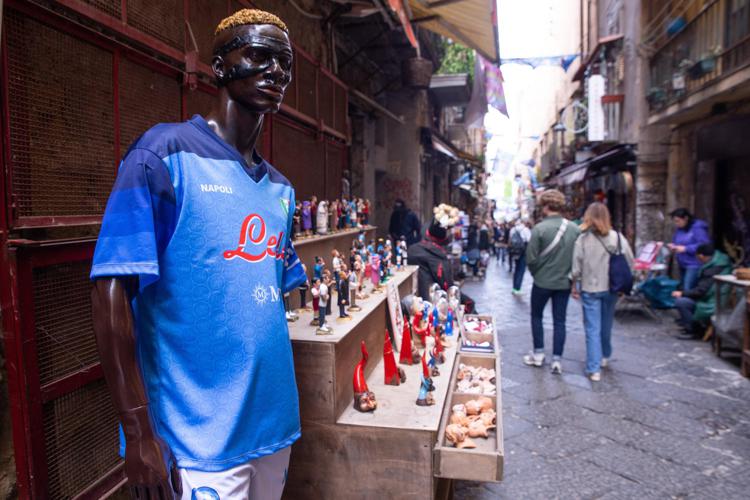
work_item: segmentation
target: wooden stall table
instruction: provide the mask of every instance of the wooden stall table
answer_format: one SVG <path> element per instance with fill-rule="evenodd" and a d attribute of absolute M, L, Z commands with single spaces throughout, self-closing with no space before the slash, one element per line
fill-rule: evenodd
<path fill-rule="evenodd" d="M 715 342 L 717 354 L 721 353 L 722 345 L 725 341 L 735 345 L 740 350 L 741 360 L 741 372 L 743 376 L 750 377 L 750 280 L 741 280 L 733 275 L 721 275 L 713 277 L 716 282 L 716 316 L 725 313 L 726 308 L 722 296 L 723 287 L 730 286 L 730 297 L 745 301 L 746 307 L 741 335 L 737 339 L 729 333 L 721 333 L 715 328 L 716 337 Z M 741 290 L 743 296 L 737 297 L 736 290 Z M 730 300 L 731 306 L 734 307 L 735 301 Z"/>
<path fill-rule="evenodd" d="M 434 378 L 434 406 L 420 407 L 415 404 L 419 392 L 421 365 L 397 365 L 406 372 L 406 382 L 398 386 L 384 385 L 383 349 L 388 315 L 387 295 L 384 291 L 357 302 L 362 311 L 354 312 L 350 321 L 338 321 L 335 307 L 328 323 L 333 327 L 332 335 L 316 335 L 316 328 L 310 325 L 312 312 L 301 312 L 299 320 L 289 324 L 300 402 L 302 437 L 293 446 L 284 499 L 366 499 L 401 498 L 430 500 L 450 498 L 453 475 L 440 473 L 436 468 L 440 451 L 435 449 L 441 424 L 445 421 L 446 402 L 450 397 L 450 387 L 457 357 L 458 333 L 451 337 L 451 346 L 445 350 L 445 363 L 439 366 L 440 376 Z M 368 388 L 376 395 L 378 406 L 375 412 L 361 413 L 353 409 L 352 375 L 361 356 L 360 343 L 364 340 L 370 354 L 365 373 Z M 407 266 L 391 278 L 401 297 L 415 292 L 417 266 Z M 498 410 L 497 425 L 502 428 L 502 415 Z M 400 347 L 400 331 L 395 344 Z"/>

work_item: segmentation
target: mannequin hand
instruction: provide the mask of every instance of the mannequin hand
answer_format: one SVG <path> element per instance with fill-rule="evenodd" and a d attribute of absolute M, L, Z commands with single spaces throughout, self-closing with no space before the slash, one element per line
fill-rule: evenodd
<path fill-rule="evenodd" d="M 139 500 L 180 500 L 182 493 L 182 486 L 181 481 L 172 452 L 162 438 L 154 432 L 150 420 L 147 406 L 121 415 L 126 442 L 125 471 L 132 497 Z"/>

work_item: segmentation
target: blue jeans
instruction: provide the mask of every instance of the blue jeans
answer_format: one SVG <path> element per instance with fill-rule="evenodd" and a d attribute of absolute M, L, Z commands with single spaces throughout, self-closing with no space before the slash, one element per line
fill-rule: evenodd
<path fill-rule="evenodd" d="M 513 289 L 520 290 L 522 286 L 523 279 L 526 269 L 526 263 L 525 254 L 521 254 L 519 257 L 515 258 L 515 269 L 513 277 Z"/>
<path fill-rule="evenodd" d="M 680 316 L 679 325 L 689 331 L 692 326 L 692 320 L 696 305 L 696 303 L 693 299 L 686 297 L 680 297 L 675 299 L 675 306 Z"/>
<path fill-rule="evenodd" d="M 570 293 L 570 289 L 559 290 L 545 289 L 534 284 L 532 288 L 531 297 L 531 322 L 534 350 L 536 352 L 543 352 L 544 346 L 543 313 L 547 302 L 552 298 L 553 330 L 553 357 L 562 357 L 566 334 L 566 311 Z"/>
<path fill-rule="evenodd" d="M 681 285 L 683 291 L 691 289 L 695 287 L 699 278 L 700 271 L 700 267 L 680 267 L 681 279 Z"/>
<path fill-rule="evenodd" d="M 587 353 L 586 372 L 590 374 L 599 372 L 602 357 L 608 358 L 612 355 L 611 336 L 617 295 L 608 291 L 591 293 L 587 292 L 581 292 L 584 320 L 584 325 L 586 337 L 586 347 Z"/>

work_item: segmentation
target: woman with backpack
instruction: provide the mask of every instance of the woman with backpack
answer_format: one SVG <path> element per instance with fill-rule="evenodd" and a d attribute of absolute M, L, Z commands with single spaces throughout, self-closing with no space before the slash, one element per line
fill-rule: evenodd
<path fill-rule="evenodd" d="M 620 233 L 612 229 L 610 213 L 606 205 L 595 201 L 586 210 L 581 227 L 582 233 L 575 242 L 571 275 L 573 280 L 571 294 L 577 300 L 582 299 L 587 352 L 586 372 L 591 381 L 598 382 L 601 378 L 601 367 L 607 367 L 612 353 L 611 335 L 617 298 L 620 294 L 629 293 L 633 282 L 632 272 L 633 262 L 633 255 L 627 239 Z"/>

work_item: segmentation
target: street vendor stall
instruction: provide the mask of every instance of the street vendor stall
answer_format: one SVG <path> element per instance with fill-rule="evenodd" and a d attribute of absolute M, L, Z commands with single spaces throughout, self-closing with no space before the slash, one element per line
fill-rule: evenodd
<path fill-rule="evenodd" d="M 405 321 L 396 332 L 394 317 L 401 314 L 400 299 L 415 293 L 417 267 L 407 265 L 394 273 L 381 292 L 369 288 L 369 297 L 358 302 L 361 310 L 352 314 L 351 321 L 334 321 L 331 335 L 320 335 L 308 325 L 313 319 L 313 313 L 301 311 L 299 320 L 289 324 L 300 399 L 302 437 L 293 447 L 285 498 L 325 499 L 340 498 L 451 498 L 452 479 L 500 481 L 503 468 L 502 408 L 500 392 L 500 364 L 495 331 L 484 326 L 485 342 L 492 347 L 482 352 L 464 352 L 462 326 L 456 328 L 439 343 L 443 363 L 404 362 L 409 356 L 392 352 L 397 348 L 406 352 L 403 335 L 408 335 L 414 343 L 414 354 L 420 345 L 431 357 L 436 352 L 437 340 L 427 335 L 424 345 Z M 357 370 L 361 367 L 365 390 L 377 400 L 377 407 L 371 412 L 357 407 Z M 488 394 L 473 392 L 467 366 L 484 372 Z M 457 424 L 457 412 L 481 397 L 482 413 L 491 424 L 481 425 L 479 405 L 464 417 L 466 428 Z M 388 367 L 398 358 L 401 382 L 388 380 Z M 426 369 L 434 386 L 426 404 L 423 400 Z M 459 388 L 459 376 L 468 380 Z M 425 314 L 426 324 L 435 319 Z"/>

